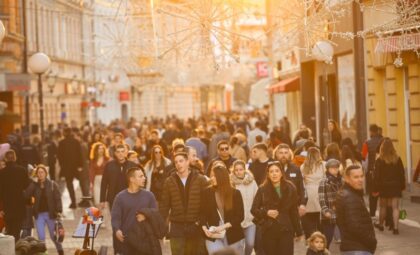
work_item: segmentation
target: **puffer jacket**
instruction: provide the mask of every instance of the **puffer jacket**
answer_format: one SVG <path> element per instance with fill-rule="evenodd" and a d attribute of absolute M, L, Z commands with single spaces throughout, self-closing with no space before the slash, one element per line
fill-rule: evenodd
<path fill-rule="evenodd" d="M 176 172 L 172 173 L 166 180 L 163 188 L 162 199 L 159 204 L 160 213 L 165 220 L 169 217 L 169 220 L 173 223 L 195 223 L 199 222 L 201 197 L 204 189 L 208 187 L 208 183 L 206 179 L 203 175 L 196 173 L 196 171 L 191 171 L 187 179 L 185 188 Z"/>
<path fill-rule="evenodd" d="M 162 218 L 158 210 L 153 208 L 145 208 L 138 211 L 142 214 L 147 218 L 141 222 L 136 222 L 136 224 L 131 227 L 127 234 L 127 241 L 130 247 L 130 254 L 126 255 L 162 255 L 162 252 L 159 240 L 163 238 L 167 232 L 167 228 L 165 223 Z"/>
<path fill-rule="evenodd" d="M 268 236 L 274 236 L 284 231 L 291 231 L 297 236 L 302 236 L 302 230 L 298 213 L 297 204 L 297 194 L 296 189 L 292 183 L 288 181 L 281 182 L 281 199 L 277 194 L 272 183 L 267 183 L 260 186 L 255 197 L 252 205 L 251 212 L 255 218 L 254 222 L 261 227 L 263 234 L 270 233 Z M 278 210 L 279 214 L 275 220 L 267 215 L 268 210 Z"/>
<path fill-rule="evenodd" d="M 46 178 L 45 183 L 44 182 L 45 187 L 48 209 L 49 216 L 51 219 L 55 219 L 58 213 L 62 213 L 63 209 L 62 207 L 61 194 L 58 187 L 57 183 Z M 28 187 L 25 192 L 25 197 L 29 199 L 29 198 L 34 197 L 33 214 L 36 219 L 39 213 L 39 209 L 42 191 L 40 183 L 36 182 L 32 182 Z"/>
<path fill-rule="evenodd" d="M 374 253 L 376 249 L 377 242 L 371 218 L 363 199 L 363 190 L 355 190 L 349 184 L 344 184 L 343 188 L 337 193 L 336 202 L 337 225 L 339 226 L 341 237 L 341 251 L 366 251 Z"/>
<path fill-rule="evenodd" d="M 242 228 L 246 228 L 254 224 L 253 221 L 252 223 L 254 217 L 251 213 L 251 211 L 252 203 L 257 192 L 258 188 L 258 187 L 251 172 L 250 171 L 246 171 L 245 173 L 245 177 L 242 179 L 240 179 L 233 174 L 229 175 L 232 183 L 235 187 L 236 189 L 240 191 L 241 194 L 243 199 L 244 209 L 244 219 L 242 223 L 241 224 Z"/>

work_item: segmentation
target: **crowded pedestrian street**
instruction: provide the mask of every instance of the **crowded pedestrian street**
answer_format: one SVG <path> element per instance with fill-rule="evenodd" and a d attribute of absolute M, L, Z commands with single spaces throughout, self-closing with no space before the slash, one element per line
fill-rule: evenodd
<path fill-rule="evenodd" d="M 420 255 L 420 0 L 77 0 L 0 0 L 0 255 L 408 255 Z"/>

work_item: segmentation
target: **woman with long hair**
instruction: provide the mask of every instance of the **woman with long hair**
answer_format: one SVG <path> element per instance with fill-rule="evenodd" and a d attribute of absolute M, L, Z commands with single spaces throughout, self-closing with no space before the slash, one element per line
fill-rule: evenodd
<path fill-rule="evenodd" d="M 334 120 L 330 119 L 329 121 L 328 119 L 328 130 L 330 135 L 331 141 L 332 143 L 336 143 L 339 145 L 341 145 L 342 141 L 342 137 L 340 129 L 338 123 Z"/>
<path fill-rule="evenodd" d="M 253 202 L 251 210 L 252 215 L 255 217 L 254 222 L 259 225 L 261 232 L 261 243 L 263 250 L 266 255 L 294 255 L 294 237 L 300 238 L 302 234 L 302 230 L 299 221 L 297 192 L 293 184 L 287 180 L 281 165 L 278 161 L 268 162 L 267 171 L 267 176 L 265 182 L 259 187 Z"/>
<path fill-rule="evenodd" d="M 232 186 L 229 176 L 229 172 L 223 162 L 215 162 L 210 171 L 210 180 L 211 186 L 204 190 L 202 200 L 206 203 L 201 203 L 200 220 L 201 225 L 206 237 L 206 245 L 208 253 L 212 254 L 227 247 L 233 248 L 237 253 L 242 255 L 244 251 L 244 234 L 241 224 L 244 219 L 244 207 L 241 192 Z M 225 235 L 218 238 L 214 238 L 214 234 L 223 232 L 225 230 Z"/>
<path fill-rule="evenodd" d="M 110 159 L 108 152 L 108 150 L 105 145 L 101 142 L 97 142 L 92 145 L 90 152 L 89 172 L 90 174 L 90 180 L 91 186 L 93 190 L 94 200 L 94 204 L 99 205 L 100 203 L 100 190 L 102 178 L 103 173 L 106 165 Z"/>
<path fill-rule="evenodd" d="M 245 255 L 250 255 L 254 248 L 256 229 L 251 212 L 252 203 L 256 194 L 258 187 L 251 172 L 246 169 L 246 163 L 241 160 L 236 160 L 233 164 L 231 168 L 231 172 L 230 177 L 231 181 L 235 188 L 240 191 L 243 199 L 244 207 L 244 220 L 241 224 L 244 232 L 245 238 Z"/>
<path fill-rule="evenodd" d="M 306 238 L 309 238 L 313 232 L 321 230 L 320 223 L 320 215 L 321 207 L 319 201 L 318 191 L 321 180 L 325 177 L 325 173 L 326 171 L 324 162 L 321 157 L 321 154 L 319 149 L 315 147 L 308 148 L 308 153 L 304 163 L 303 163 L 301 167 L 301 171 L 303 176 L 308 198 L 308 201 L 306 207 L 306 214 L 302 218 L 302 224 L 305 234 Z"/>
<path fill-rule="evenodd" d="M 379 156 L 375 163 L 374 178 L 374 195 L 379 196 L 380 202 L 379 224 L 374 225 L 381 231 L 385 230 L 383 226 L 386 216 L 387 206 L 392 208 L 393 224 L 394 222 L 393 234 L 399 234 L 398 226 L 399 220 L 399 204 L 402 196 L 402 192 L 405 188 L 406 183 L 404 167 L 401 159 L 398 155 L 390 138 L 384 138 L 384 139 L 380 148 Z"/>
<path fill-rule="evenodd" d="M 155 196 L 158 202 L 160 201 L 164 183 L 166 175 L 165 168 L 171 164 L 171 162 L 168 158 L 164 157 L 163 150 L 160 145 L 155 145 L 152 147 L 150 159 L 146 164 L 144 168 L 146 176 L 146 190 L 151 191 Z"/>
<path fill-rule="evenodd" d="M 360 161 L 358 161 L 354 152 L 350 146 L 346 145 L 345 144 L 342 148 L 341 159 L 341 163 L 343 167 L 343 169 L 345 169 L 349 166 L 351 165 L 355 165 L 362 166 Z"/>
<path fill-rule="evenodd" d="M 37 177 L 37 182 L 32 182 L 25 191 L 25 195 L 28 199 L 32 197 L 34 198 L 33 210 L 33 214 L 36 220 L 36 227 L 38 235 L 38 239 L 45 242 L 46 237 L 45 228 L 47 226 L 51 238 L 56 247 L 58 254 L 60 255 L 64 254 L 62 244 L 56 241 L 55 230 L 55 220 L 59 217 L 62 212 L 62 206 L 61 195 L 57 183 L 47 178 L 48 174 L 47 168 L 43 165 L 38 165 L 35 169 L 35 173 Z"/>
<path fill-rule="evenodd" d="M 330 160 L 331 159 L 341 160 L 341 153 L 339 145 L 336 143 L 328 143 L 324 151 L 324 156 L 326 161 Z"/>

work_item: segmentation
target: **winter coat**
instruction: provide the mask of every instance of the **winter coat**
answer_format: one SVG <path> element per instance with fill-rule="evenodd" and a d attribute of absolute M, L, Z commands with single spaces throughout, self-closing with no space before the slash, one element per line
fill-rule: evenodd
<path fill-rule="evenodd" d="M 50 219 L 55 219 L 58 213 L 62 213 L 63 210 L 62 205 L 61 194 L 58 186 L 56 182 L 46 179 L 44 185 L 44 190 L 45 188 L 48 210 Z M 29 199 L 34 196 L 33 213 L 34 217 L 36 218 L 38 217 L 41 198 L 43 190 L 42 189 L 39 182 L 32 182 L 26 190 L 25 193 L 26 198 Z"/>
<path fill-rule="evenodd" d="M 328 222 L 332 224 L 336 224 L 336 205 L 335 205 L 337 193 L 343 184 L 341 174 L 336 177 L 327 172 L 325 178 L 321 182 L 318 190 L 319 202 L 321 206 L 321 219 Z M 331 218 L 324 217 L 327 212 L 331 213 Z"/>
<path fill-rule="evenodd" d="M 311 174 L 305 175 L 303 172 L 304 167 L 305 163 L 301 166 L 302 176 L 303 174 L 305 186 L 308 197 L 308 201 L 306 206 L 306 210 L 308 213 L 313 212 L 319 212 L 321 211 L 321 207 L 319 202 L 318 191 L 321 180 L 325 177 L 325 174 L 326 170 L 324 162 L 321 163 L 323 164 L 320 164 L 316 167 L 313 169 Z"/>
<path fill-rule="evenodd" d="M 65 177 L 70 176 L 76 176 L 78 167 L 83 167 L 82 150 L 80 142 L 73 137 L 69 136 L 59 142 L 58 150 L 57 154 L 61 169 Z"/>
<path fill-rule="evenodd" d="M 232 183 L 235 187 L 241 193 L 244 206 L 244 219 L 242 223 L 241 224 L 242 228 L 246 228 L 254 224 L 253 221 L 254 217 L 251 213 L 251 209 L 253 201 L 258 189 L 258 187 L 251 172 L 247 171 L 245 173 L 245 177 L 242 179 L 240 179 L 233 174 L 229 175 Z"/>
<path fill-rule="evenodd" d="M 302 229 L 300 224 L 300 220 L 297 207 L 297 193 L 293 184 L 288 181 L 282 181 L 281 186 L 281 197 L 279 197 L 271 183 L 266 183 L 260 186 L 254 199 L 251 210 L 252 215 L 255 217 L 254 222 L 261 227 L 263 234 L 268 233 L 268 236 L 274 236 L 284 231 L 291 231 L 297 236 L 302 236 Z M 275 220 L 267 215 L 267 210 L 278 210 L 279 214 Z"/>
<path fill-rule="evenodd" d="M 337 193 L 336 204 L 337 224 L 340 230 L 341 236 L 341 245 L 340 247 L 341 251 L 367 251 L 373 253 L 376 249 L 377 242 L 371 218 L 364 201 L 363 196 L 363 190 L 355 190 L 349 184 L 344 184 L 343 188 Z"/>
<path fill-rule="evenodd" d="M 3 203 L 3 209 L 5 213 L 5 218 L 6 222 L 9 220 L 22 220 L 25 216 L 26 209 L 25 207 L 26 201 L 24 196 L 24 192 L 27 187 L 29 183 L 29 178 L 26 169 L 20 166 L 14 162 L 6 162 L 6 167 L 0 171 L 0 199 Z"/>
<path fill-rule="evenodd" d="M 208 186 L 207 181 L 204 176 L 199 174 L 194 171 L 191 171 L 187 179 L 185 187 L 184 186 L 176 172 L 172 173 L 165 181 L 162 194 L 162 199 L 159 204 L 160 212 L 165 221 L 168 217 L 172 224 L 173 222 L 180 223 L 195 223 L 199 221 L 201 201 L 202 191 Z"/>
<path fill-rule="evenodd" d="M 374 185 L 373 190 L 375 192 L 379 192 L 380 197 L 389 198 L 402 197 L 402 190 L 404 190 L 406 185 L 405 172 L 403 164 L 401 158 L 398 158 L 398 161 L 395 163 L 386 163 L 382 158 L 378 158 L 375 163 L 374 177 L 373 182 Z"/>
<path fill-rule="evenodd" d="M 201 226 L 205 226 L 209 227 L 214 226 L 219 226 L 221 221 L 225 223 L 229 222 L 232 226 L 226 230 L 226 235 L 228 245 L 238 242 L 244 238 L 243 228 L 242 230 L 241 223 L 244 218 L 244 210 L 242 197 L 240 191 L 235 189 L 233 193 L 232 207 L 230 211 L 224 210 L 224 216 L 222 220 L 219 214 L 215 195 L 216 191 L 214 188 L 210 187 L 203 192 L 202 201 L 206 201 L 205 203 L 201 203 L 200 218 L 200 222 Z M 206 238 L 211 241 L 215 241 L 214 239 Z"/>
<path fill-rule="evenodd" d="M 171 162 L 168 158 L 164 158 L 163 161 L 163 165 L 162 165 L 160 170 L 158 171 L 153 172 L 154 170 L 154 165 L 151 160 L 147 162 L 144 168 L 145 170 L 147 184 L 146 182 L 146 190 L 148 190 L 152 192 L 155 196 L 158 201 L 160 201 L 164 183 L 167 177 L 167 176 L 164 169 L 171 164 Z"/>
<path fill-rule="evenodd" d="M 328 250 L 320 251 L 314 251 L 313 249 L 309 248 L 308 247 L 306 255 L 330 255 L 330 252 Z"/>
<path fill-rule="evenodd" d="M 134 163 L 127 160 L 122 164 L 115 160 L 111 160 L 106 164 L 103 175 L 101 183 L 100 196 L 100 202 L 108 202 L 111 208 L 116 195 L 122 190 L 127 188 L 126 173 L 129 168 L 138 166 Z"/>
<path fill-rule="evenodd" d="M 142 214 L 147 218 L 141 222 L 136 222 L 136 224 L 131 227 L 126 236 L 126 238 L 132 254 L 126 254 L 129 255 L 161 255 L 162 252 L 159 240 L 165 236 L 167 232 L 167 228 L 165 223 L 157 209 L 149 208 L 145 208 L 138 211 Z"/>
<path fill-rule="evenodd" d="M 305 186 L 304 185 L 303 177 L 301 172 L 298 166 L 297 166 L 293 163 L 291 162 L 284 166 L 284 169 L 286 174 L 286 178 L 294 184 L 297 191 L 298 199 L 298 205 L 304 205 L 306 206 L 308 199 Z"/>

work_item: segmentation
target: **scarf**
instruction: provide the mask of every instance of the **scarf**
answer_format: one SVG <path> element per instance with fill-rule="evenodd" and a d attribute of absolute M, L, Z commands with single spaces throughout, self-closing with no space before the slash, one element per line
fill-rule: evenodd
<path fill-rule="evenodd" d="M 250 171 L 246 170 L 245 173 L 245 175 L 243 179 L 238 178 L 237 176 L 232 173 L 230 176 L 232 184 L 236 186 L 237 185 L 247 185 L 251 184 L 254 180 L 254 177 Z"/>

